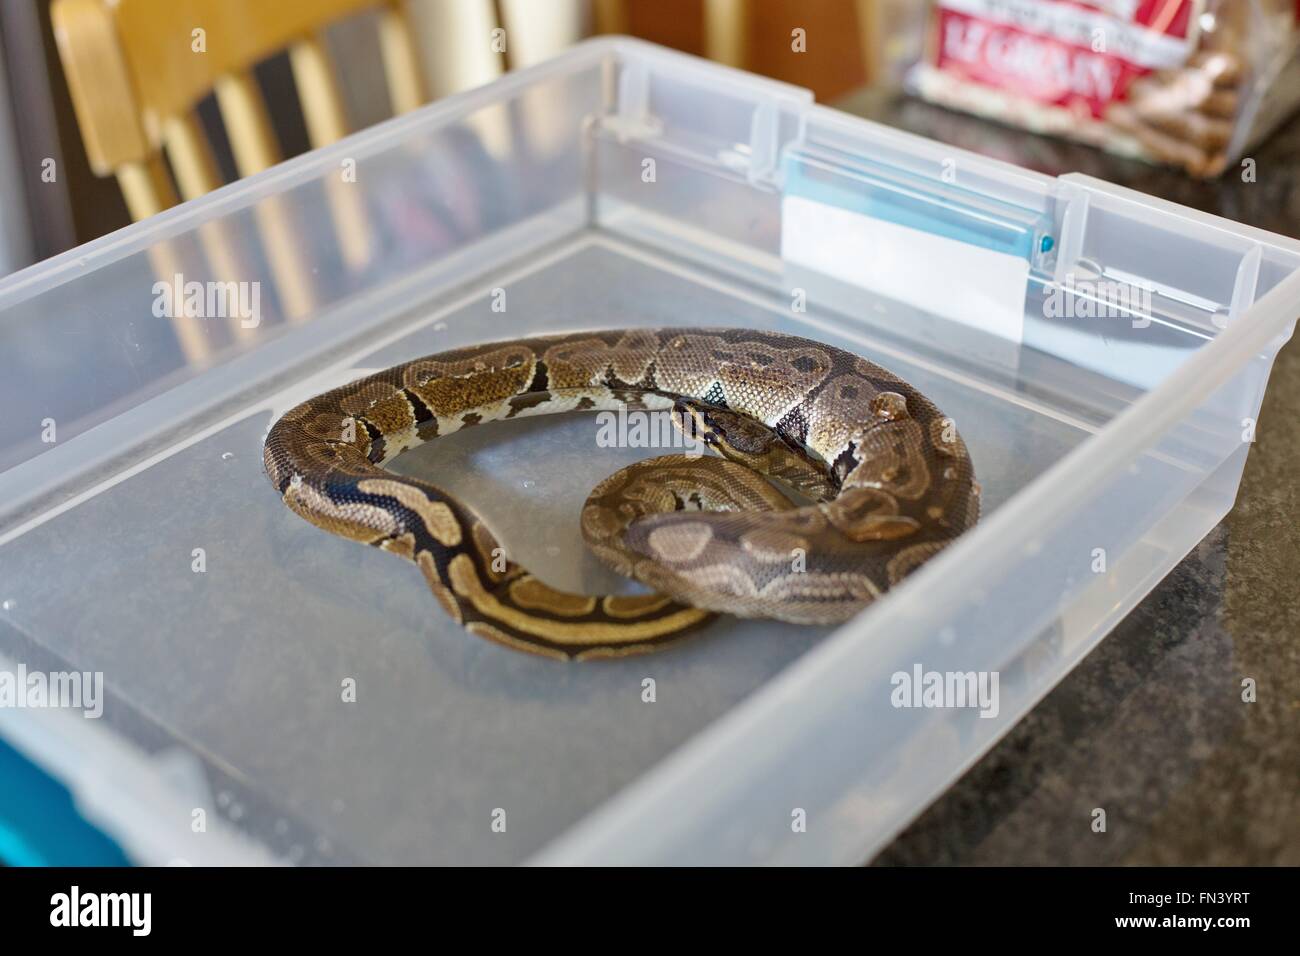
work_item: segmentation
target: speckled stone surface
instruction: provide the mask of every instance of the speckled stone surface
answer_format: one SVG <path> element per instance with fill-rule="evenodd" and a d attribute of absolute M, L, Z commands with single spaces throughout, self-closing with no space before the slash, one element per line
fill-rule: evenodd
<path fill-rule="evenodd" d="M 980 762 L 875 858 L 875 865 L 920 864 L 1300 864 L 1300 347 L 1292 340 L 1276 359 L 1235 509 L 1098 647 Z M 866 91 L 834 105 L 859 115 L 1052 175 L 1078 171 L 1282 234 L 1300 237 L 1300 118 L 1294 118 L 1252 153 L 1257 181 L 1244 183 L 1232 170 L 1221 180 L 1203 184 L 1173 172 L 969 117 L 893 94 Z M 1106 809 L 1106 832 L 1092 832 L 1094 808 Z M 1242 701 L 1244 678 L 1256 681 L 1256 702 Z"/>

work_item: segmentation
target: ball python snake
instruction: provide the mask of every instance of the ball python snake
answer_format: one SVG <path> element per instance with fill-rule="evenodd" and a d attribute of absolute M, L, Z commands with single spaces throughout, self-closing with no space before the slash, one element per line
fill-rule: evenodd
<path fill-rule="evenodd" d="M 844 622 L 978 520 L 979 493 L 970 456 L 952 421 L 905 381 L 862 357 L 802 337 L 743 329 L 648 329 L 574 333 L 461 348 L 407 362 L 305 401 L 282 416 L 269 431 L 264 448 L 265 470 L 289 509 L 326 531 L 394 552 L 417 565 L 442 608 L 470 632 L 510 647 L 560 658 L 612 657 L 652 650 L 708 622 L 717 612 L 817 624 Z M 472 509 L 430 483 L 384 470 L 394 456 L 431 438 L 485 422 L 568 410 L 673 410 L 675 423 L 724 456 L 673 455 L 633 464 L 595 488 L 580 514 L 584 541 L 604 563 L 654 589 L 652 594 L 591 596 L 558 591 L 508 558 L 483 520 Z M 773 486 L 773 481 L 804 497 L 799 506 Z"/>

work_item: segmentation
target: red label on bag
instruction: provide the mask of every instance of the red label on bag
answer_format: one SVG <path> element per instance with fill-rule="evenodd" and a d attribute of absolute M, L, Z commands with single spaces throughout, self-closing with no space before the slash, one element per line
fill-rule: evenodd
<path fill-rule="evenodd" d="M 1155 70 L 1183 65 L 1193 49 L 1202 0 L 981 0 L 939 0 L 937 12 L 938 40 L 936 66 L 986 86 L 1010 90 L 1042 102 L 1086 111 L 1099 118 L 1108 103 L 1123 98 L 1133 79 Z"/>

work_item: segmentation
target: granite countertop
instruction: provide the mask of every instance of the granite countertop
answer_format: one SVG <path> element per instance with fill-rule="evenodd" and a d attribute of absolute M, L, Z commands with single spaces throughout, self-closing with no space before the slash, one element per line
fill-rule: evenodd
<path fill-rule="evenodd" d="M 986 756 L 875 858 L 876 865 L 901 864 L 1300 864 L 1300 530 L 1300 347 L 1292 340 L 1275 361 L 1235 508 L 1104 641 Z M 1218 181 L 1196 182 L 1182 174 L 970 117 L 890 92 L 862 91 L 832 105 L 861 116 L 1052 175 L 1077 171 L 1274 232 L 1300 238 L 1300 117 L 1295 117 L 1255 150 L 1256 182 L 1244 182 L 1232 168 Z M 1092 809 L 1107 809 L 1107 832 L 1092 832 Z M 1257 701 L 1242 702 L 1242 679 L 1256 680 Z"/>

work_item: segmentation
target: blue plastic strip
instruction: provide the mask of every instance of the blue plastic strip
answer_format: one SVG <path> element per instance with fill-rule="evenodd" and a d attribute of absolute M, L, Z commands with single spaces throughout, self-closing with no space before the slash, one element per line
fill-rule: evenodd
<path fill-rule="evenodd" d="M 0 738 L 0 862 L 13 866 L 127 866 L 131 862 L 118 845 L 81 816 L 68 790 Z"/>
<path fill-rule="evenodd" d="M 982 195 L 882 164 L 864 163 L 859 157 L 840 164 L 796 152 L 786 155 L 783 170 L 787 196 L 797 196 L 903 226 L 1025 259 L 1032 265 L 1053 247 L 1051 218 L 1045 214 L 988 198 Z"/>

